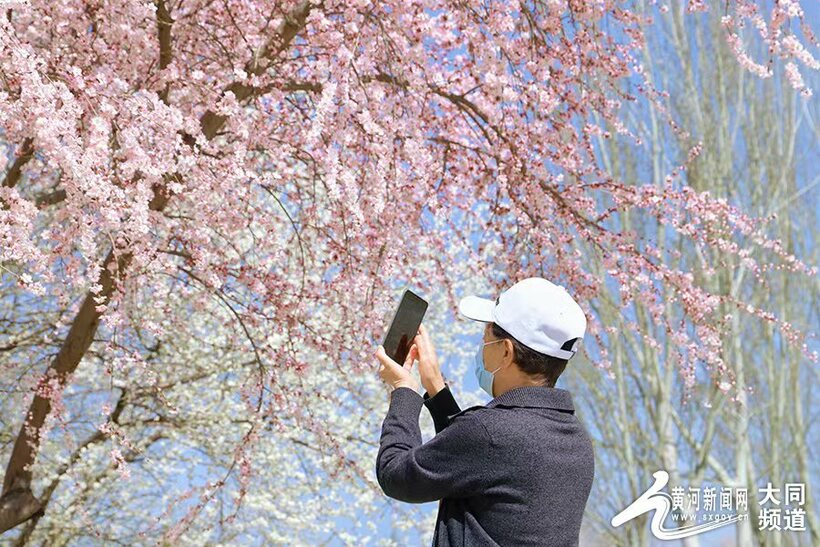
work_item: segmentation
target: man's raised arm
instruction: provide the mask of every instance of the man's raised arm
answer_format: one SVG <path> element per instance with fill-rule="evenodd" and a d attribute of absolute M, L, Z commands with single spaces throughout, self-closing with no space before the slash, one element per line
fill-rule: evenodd
<path fill-rule="evenodd" d="M 450 424 L 449 416 L 460 412 L 461 410 L 448 386 L 445 383 L 444 387 L 432 396 L 426 390 L 423 396 L 423 403 L 427 408 L 431 415 L 434 423 L 435 430 L 437 434 Z"/>

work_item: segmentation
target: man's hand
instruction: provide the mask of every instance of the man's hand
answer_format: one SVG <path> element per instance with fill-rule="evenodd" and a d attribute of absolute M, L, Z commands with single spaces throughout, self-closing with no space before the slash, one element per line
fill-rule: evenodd
<path fill-rule="evenodd" d="M 417 349 L 419 364 L 419 372 L 422 385 L 431 398 L 446 386 L 441 373 L 435 349 L 427 331 L 423 325 L 420 325 L 419 332 L 414 338 L 414 345 Z"/>
<path fill-rule="evenodd" d="M 418 355 L 417 345 L 412 345 L 405 361 L 404 365 L 400 365 L 387 355 L 382 345 L 378 345 L 375 355 L 380 362 L 379 374 L 383 381 L 395 389 L 399 387 L 409 387 L 418 393 L 419 386 L 418 381 L 413 377 L 411 373 L 413 363 Z"/>

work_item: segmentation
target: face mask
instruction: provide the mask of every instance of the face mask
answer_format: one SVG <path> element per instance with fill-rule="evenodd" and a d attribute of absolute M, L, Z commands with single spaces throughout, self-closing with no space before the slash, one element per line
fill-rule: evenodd
<path fill-rule="evenodd" d="M 485 369 L 483 359 L 483 347 L 490 344 L 502 341 L 501 339 L 482 344 L 475 355 L 475 366 L 474 371 L 479 383 L 480 387 L 492 397 L 494 397 L 492 390 L 494 375 L 501 367 L 499 367 L 494 371 L 491 372 Z"/>

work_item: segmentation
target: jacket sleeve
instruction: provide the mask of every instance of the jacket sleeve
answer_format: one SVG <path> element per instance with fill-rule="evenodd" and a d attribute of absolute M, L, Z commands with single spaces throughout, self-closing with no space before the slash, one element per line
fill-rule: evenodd
<path fill-rule="evenodd" d="M 461 412 L 461 410 L 452 393 L 448 386 L 445 383 L 445 387 L 431 397 L 426 391 L 423 396 L 423 402 L 432 416 L 436 433 L 438 433 L 450 424 L 448 416 Z"/>
<path fill-rule="evenodd" d="M 473 413 L 462 414 L 454 418 L 450 425 L 428 442 L 423 445 L 418 420 L 423 398 L 411 388 L 398 387 L 392 393 L 388 412 L 383 424 L 376 468 L 378 482 L 386 495 L 397 500 L 413 503 L 421 503 L 448 498 L 468 497 L 480 493 L 488 486 L 490 478 L 488 458 L 490 439 L 487 429 Z"/>

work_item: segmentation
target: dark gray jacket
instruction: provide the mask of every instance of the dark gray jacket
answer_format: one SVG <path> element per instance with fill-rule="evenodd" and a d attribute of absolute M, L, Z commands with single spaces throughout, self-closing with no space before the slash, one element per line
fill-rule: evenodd
<path fill-rule="evenodd" d="M 476 406 L 461 410 L 447 387 L 431 398 L 426 392 L 423 397 L 411 388 L 399 387 L 392 392 L 388 412 L 383 424 L 376 468 L 378 482 L 387 496 L 410 503 L 420 503 L 440 500 L 433 546 L 578 546 L 582 517 L 591 488 L 594 472 L 593 447 L 587 431 L 575 416 L 570 392 L 560 388 L 527 386 L 513 389 L 493 399 L 485 406 Z M 432 413 L 436 436 L 423 445 L 418 420 L 422 404 Z"/>

